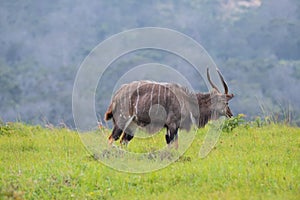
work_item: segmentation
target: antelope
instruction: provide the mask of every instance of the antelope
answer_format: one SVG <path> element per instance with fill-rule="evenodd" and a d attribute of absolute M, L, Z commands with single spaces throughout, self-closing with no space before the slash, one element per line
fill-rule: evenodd
<path fill-rule="evenodd" d="M 168 146 L 174 143 L 176 150 L 178 147 L 178 129 L 190 130 L 192 124 L 196 124 L 198 128 L 203 127 L 207 124 L 209 120 L 216 120 L 221 116 L 232 117 L 233 115 L 228 105 L 229 100 L 233 98 L 234 94 L 228 94 L 228 87 L 222 75 L 217 68 L 217 72 L 220 78 L 224 88 L 224 95 L 210 79 L 209 69 L 207 67 L 207 77 L 212 89 L 209 93 L 198 93 L 190 92 L 187 88 L 175 83 L 167 83 L 148 81 L 147 80 L 137 81 L 122 85 L 112 98 L 111 102 L 105 114 L 105 121 L 112 119 L 114 126 L 111 134 L 108 139 L 109 145 L 121 137 L 121 144 L 127 144 L 134 136 L 135 129 L 140 126 L 150 133 L 158 132 L 161 128 L 166 128 L 165 140 Z"/>

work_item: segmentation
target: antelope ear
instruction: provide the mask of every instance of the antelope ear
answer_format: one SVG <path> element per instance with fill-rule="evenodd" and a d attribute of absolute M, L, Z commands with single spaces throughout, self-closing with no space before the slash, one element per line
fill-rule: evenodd
<path fill-rule="evenodd" d="M 226 94 L 226 97 L 227 101 L 231 100 L 234 96 L 234 94 Z"/>

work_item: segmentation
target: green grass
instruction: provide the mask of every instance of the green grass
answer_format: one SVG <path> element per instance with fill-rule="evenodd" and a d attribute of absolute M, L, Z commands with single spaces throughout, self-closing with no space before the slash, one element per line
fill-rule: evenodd
<path fill-rule="evenodd" d="M 199 129 L 191 146 L 183 156 L 166 168 L 149 173 L 135 174 L 120 172 L 110 168 L 95 160 L 84 147 L 77 133 L 66 129 L 47 129 L 37 126 L 31 126 L 18 123 L 0 125 L 0 199 L 152 199 L 275 199 L 300 199 L 300 129 L 281 125 L 271 125 L 260 127 L 239 127 L 228 133 L 222 133 L 216 146 L 210 154 L 204 159 L 197 157 L 207 129 Z M 143 145 L 148 145 L 135 138 L 127 147 L 136 150 L 143 149 Z M 155 137 L 164 142 L 164 134 Z M 180 134 L 179 142 L 184 136 Z"/>

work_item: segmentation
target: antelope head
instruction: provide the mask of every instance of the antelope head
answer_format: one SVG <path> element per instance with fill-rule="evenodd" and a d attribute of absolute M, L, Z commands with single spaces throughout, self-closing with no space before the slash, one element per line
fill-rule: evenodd
<path fill-rule="evenodd" d="M 229 118 L 233 116 L 233 115 L 228 105 L 228 101 L 232 99 L 235 96 L 232 94 L 228 94 L 228 87 L 222 75 L 218 69 L 217 70 L 219 76 L 223 85 L 224 89 L 224 94 L 220 92 L 220 91 L 215 84 L 211 81 L 209 73 L 209 69 L 207 67 L 207 76 L 208 80 L 211 85 L 213 89 L 210 94 L 211 96 L 211 105 L 210 110 L 211 108 L 212 118 L 214 119 L 218 118 L 220 116 L 225 116 Z"/>

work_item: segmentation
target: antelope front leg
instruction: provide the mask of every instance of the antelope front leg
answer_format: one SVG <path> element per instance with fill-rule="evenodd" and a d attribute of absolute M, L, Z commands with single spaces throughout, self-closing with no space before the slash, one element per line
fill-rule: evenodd
<path fill-rule="evenodd" d="M 177 150 L 179 145 L 178 144 L 178 128 L 173 129 L 171 128 L 167 128 L 167 132 L 165 138 L 166 136 L 166 141 L 169 148 L 171 148 L 173 145 L 176 150 Z"/>

